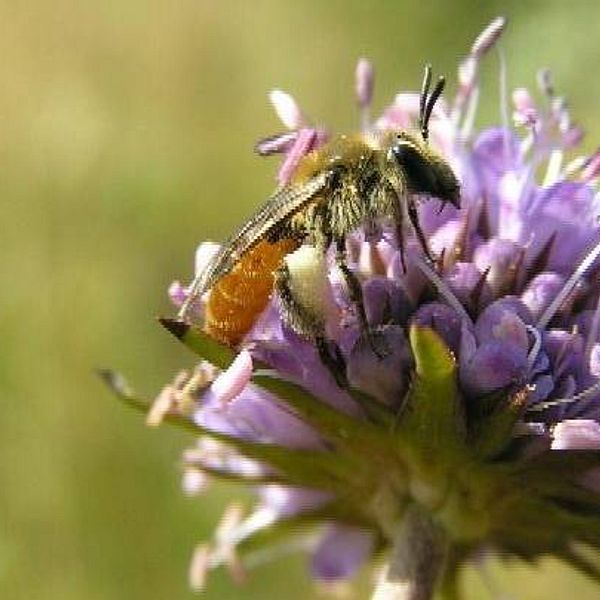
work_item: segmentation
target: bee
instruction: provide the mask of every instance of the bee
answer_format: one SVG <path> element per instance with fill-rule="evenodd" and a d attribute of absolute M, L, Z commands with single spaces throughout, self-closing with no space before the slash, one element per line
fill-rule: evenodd
<path fill-rule="evenodd" d="M 429 122 L 433 109 L 445 86 L 445 79 L 440 76 L 431 93 L 431 67 L 427 64 L 421 89 L 418 133 L 403 131 L 383 135 L 378 139 L 364 135 L 349 136 L 341 135 L 302 158 L 290 183 L 278 188 L 248 221 L 226 241 L 205 269 L 192 282 L 188 297 L 179 314 L 181 320 L 187 319 L 190 307 L 198 297 L 210 291 L 205 320 L 205 329 L 218 332 L 221 340 L 233 345 L 240 340 L 266 305 L 275 285 L 291 321 L 296 323 L 296 330 L 316 340 L 322 359 L 332 365 L 323 333 L 316 327 L 302 326 L 303 306 L 295 300 L 285 256 L 306 242 L 317 248 L 322 255 L 333 245 L 337 264 L 344 278 L 362 330 L 368 332 L 360 282 L 346 263 L 346 238 L 361 226 L 371 235 L 377 235 L 384 223 L 394 227 L 404 266 L 404 231 L 408 219 L 427 258 L 434 261 L 418 219 L 417 200 L 420 195 L 435 197 L 456 207 L 460 207 L 460 185 L 448 162 L 429 146 Z M 254 286 L 256 281 L 261 281 L 260 294 Z M 338 362 L 339 354 L 336 350 L 334 362 Z"/>

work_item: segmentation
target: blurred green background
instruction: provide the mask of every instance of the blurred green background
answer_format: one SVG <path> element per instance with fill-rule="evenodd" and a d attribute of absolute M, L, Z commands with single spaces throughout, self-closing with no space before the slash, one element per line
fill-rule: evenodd
<path fill-rule="evenodd" d="M 355 60 L 364 55 L 374 59 L 378 77 L 376 107 L 381 108 L 397 90 L 415 87 L 426 59 L 453 81 L 457 63 L 479 31 L 495 14 L 507 14 L 512 22 L 504 41 L 510 86 L 533 84 L 537 67 L 552 66 L 558 89 L 569 95 L 575 116 L 590 132 L 584 146 L 590 151 L 600 137 L 600 79 L 600 10 L 596 2 L 515 2 L 363 0 L 222 2 L 202 0 L 5 1 L 0 4 L 0 268 L 1 272 L 0 433 L 0 598 L 66 600 L 191 598 L 185 574 L 194 544 L 209 535 L 227 499 L 240 495 L 236 487 L 216 486 L 202 499 L 186 499 L 180 491 L 179 454 L 193 439 L 170 429 L 147 430 L 141 417 L 125 410 L 106 392 L 91 371 L 97 366 L 112 366 L 126 373 L 146 395 L 153 395 L 175 371 L 194 362 L 156 323 L 153 316 L 171 312 L 165 290 L 172 279 L 189 277 L 195 245 L 205 238 L 221 239 L 271 191 L 276 162 L 252 155 L 254 140 L 282 129 L 265 99 L 274 85 L 294 93 L 310 115 L 340 131 L 358 123 L 352 95 Z M 298 555 L 258 570 L 241 590 L 221 571 L 212 575 L 205 598 L 318 598 L 306 575 L 304 558 Z M 537 572 L 524 566 L 494 569 L 503 589 L 522 599 L 598 598 L 589 581 L 552 562 Z M 492 55 L 484 70 L 481 123 L 498 118 L 497 59 Z M 466 574 L 472 599 L 487 597 L 476 573 Z M 368 582 L 354 596 L 363 598 Z"/>

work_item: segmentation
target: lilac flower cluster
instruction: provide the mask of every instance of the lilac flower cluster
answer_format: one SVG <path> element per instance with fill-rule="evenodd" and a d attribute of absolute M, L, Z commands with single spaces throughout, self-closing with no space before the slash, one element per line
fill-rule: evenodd
<path fill-rule="evenodd" d="M 411 480 L 412 459 L 398 458 L 398 482 L 382 487 L 354 464 L 346 485 L 320 485 L 318 477 L 311 477 L 248 454 L 245 446 L 231 447 L 229 439 L 304 452 L 311 456 L 328 456 L 337 442 L 274 393 L 258 384 L 256 378 L 266 366 L 279 380 L 293 382 L 349 423 L 365 424 L 362 452 L 379 451 L 371 433 L 389 422 L 369 414 L 402 415 L 413 389 L 419 361 L 412 331 L 432 330 L 448 350 L 456 386 L 451 395 L 458 398 L 468 436 L 503 410 L 514 416 L 493 458 L 496 465 L 505 459 L 515 473 L 532 473 L 559 498 L 599 506 L 600 479 L 591 459 L 575 466 L 568 462 L 556 467 L 556 481 L 550 482 L 552 459 L 569 452 L 600 449 L 600 370 L 599 197 L 595 186 L 600 172 L 600 153 L 587 157 L 571 156 L 583 134 L 572 122 L 564 99 L 556 94 L 547 72 L 540 75 L 540 101 L 523 88 L 513 91 L 514 123 L 475 132 L 473 126 L 479 94 L 478 66 L 503 31 L 504 21 L 497 20 L 478 38 L 459 67 L 458 90 L 453 102 L 439 101 L 431 118 L 431 143 L 443 153 L 461 181 L 461 208 L 443 207 L 433 198 L 420 205 L 420 221 L 437 262 L 430 265 L 413 236 L 407 238 L 404 269 L 394 236 L 388 231 L 375 243 L 358 231 L 348 241 L 349 265 L 361 281 L 368 325 L 384 339 L 390 351 L 380 358 L 361 334 L 353 306 L 331 256 L 328 283 L 334 308 L 328 318 L 328 330 L 343 352 L 351 390 L 341 389 L 321 362 L 313 344 L 293 331 L 281 317 L 276 295 L 246 337 L 230 367 L 218 374 L 206 363 L 165 390 L 165 411 L 177 409 L 204 432 L 218 432 L 218 440 L 205 436 L 186 455 L 185 489 L 191 494 L 203 489 L 210 476 L 218 475 L 255 484 L 259 503 L 247 518 L 229 516 L 196 560 L 194 573 L 226 563 L 236 572 L 270 557 L 267 546 L 251 546 L 252 537 L 270 529 L 281 549 L 279 534 L 294 534 L 285 548 L 307 548 L 312 554 L 312 576 L 329 582 L 350 578 L 367 559 L 390 544 L 386 518 L 367 518 L 362 503 L 375 505 L 383 497 L 408 498 L 438 506 L 438 486 Z M 598 546 L 600 535 L 580 534 L 566 526 L 547 545 L 531 530 L 520 537 L 502 519 L 535 527 L 537 522 L 522 506 L 534 511 L 542 506 L 540 499 L 517 501 L 506 491 L 513 517 L 503 513 L 474 533 L 457 517 L 448 518 L 464 552 L 457 564 L 485 545 L 526 558 L 553 551 L 582 567 L 565 549 L 572 538 Z M 263 154 L 284 153 L 278 181 L 285 185 L 303 156 L 326 142 L 327 132 L 312 127 L 291 96 L 277 90 L 270 98 L 288 133 L 263 141 L 257 148 Z M 370 118 L 374 69 L 363 59 L 358 63 L 356 88 L 363 134 L 376 137 L 388 132 L 415 127 L 419 109 L 418 93 L 400 93 L 375 121 Z M 490 497 L 523 482 L 514 478 L 491 486 Z M 186 288 L 175 283 L 170 292 L 175 304 L 183 303 Z M 197 270 L 205 265 L 210 246 L 200 246 Z M 460 464 L 447 468 L 451 480 L 464 465 Z M 569 470 L 578 477 L 558 481 Z M 373 455 L 365 464 L 378 463 Z M 299 523 L 304 534 L 297 539 Z"/>

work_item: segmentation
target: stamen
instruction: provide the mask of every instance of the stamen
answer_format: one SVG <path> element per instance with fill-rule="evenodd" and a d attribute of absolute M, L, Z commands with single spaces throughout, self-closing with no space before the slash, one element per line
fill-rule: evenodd
<path fill-rule="evenodd" d="M 530 422 L 520 421 L 515 424 L 513 431 L 513 437 L 532 436 L 543 436 L 547 434 L 547 427 L 545 423 L 539 422 Z"/>
<path fill-rule="evenodd" d="M 586 159 L 584 166 L 582 167 L 581 178 L 585 181 L 589 181 L 596 178 L 600 175 L 600 149 L 597 149 L 590 157 Z"/>
<path fill-rule="evenodd" d="M 259 140 L 254 147 L 255 152 L 261 156 L 268 156 L 279 153 L 285 153 L 289 151 L 293 145 L 298 135 L 298 131 L 291 131 L 279 134 L 278 134 Z"/>
<path fill-rule="evenodd" d="M 478 71 L 478 66 L 479 60 L 469 54 L 459 65 L 458 72 L 458 80 L 459 86 L 451 113 L 450 117 L 453 124 L 457 129 L 463 115 L 463 110 L 466 103 L 469 99 L 473 90 L 476 86 Z"/>
<path fill-rule="evenodd" d="M 440 294 L 454 310 L 458 313 L 461 318 L 471 325 L 473 325 L 473 322 L 463 306 L 447 285 L 421 256 L 416 257 L 416 264 L 417 266 L 431 283 L 435 286 Z"/>
<path fill-rule="evenodd" d="M 488 25 L 476 38 L 471 48 L 471 54 L 479 58 L 489 51 L 496 43 L 506 28 L 507 20 L 505 16 L 499 16 L 492 20 Z"/>
<path fill-rule="evenodd" d="M 598 242 L 581 262 L 552 302 L 546 309 L 538 321 L 536 327 L 541 330 L 545 329 L 569 295 L 595 261 L 600 255 L 600 242 Z"/>
<path fill-rule="evenodd" d="M 582 171 L 584 170 L 589 163 L 589 157 L 582 156 L 578 156 L 570 161 L 564 168 L 564 176 L 565 178 L 573 176 L 579 173 L 582 178 L 584 178 Z"/>
<path fill-rule="evenodd" d="M 479 87 L 477 84 L 473 89 L 469 97 L 465 116 L 463 122 L 462 128 L 460 130 L 460 139 L 465 140 L 469 138 L 473 130 L 477 111 L 480 91 Z"/>
<path fill-rule="evenodd" d="M 598 338 L 598 334 L 600 333 L 600 297 L 599 297 L 593 317 L 589 332 L 587 338 L 584 350 L 584 355 L 589 363 L 591 353 L 592 349 Z"/>
<path fill-rule="evenodd" d="M 539 403 L 527 409 L 527 412 L 540 412 L 544 410 L 558 406 L 571 404 L 588 400 L 599 394 L 600 394 L 600 379 L 597 382 L 579 393 L 571 397 L 561 398 L 547 401 Z"/>
<path fill-rule="evenodd" d="M 504 156 L 506 164 L 510 164 L 511 155 L 511 151 L 509 135 L 508 97 L 507 84 L 507 73 L 505 56 L 501 48 L 497 49 L 499 61 L 499 93 L 500 111 L 502 126 L 504 130 Z"/>
<path fill-rule="evenodd" d="M 242 514 L 241 506 L 232 503 L 226 510 L 219 525 L 216 530 L 214 543 L 200 545 L 196 548 L 189 573 L 189 580 L 194 590 L 201 591 L 204 586 L 207 571 L 223 564 L 227 566 L 234 580 L 241 584 L 246 577 L 246 571 L 235 551 L 235 544 L 237 543 L 232 535 L 238 528 Z"/>
<path fill-rule="evenodd" d="M 533 147 L 536 140 L 536 135 L 535 126 L 532 126 L 528 134 L 520 141 L 519 146 L 521 156 L 524 157 L 528 154 Z"/>
<path fill-rule="evenodd" d="M 214 546 L 211 550 L 208 559 L 208 564 L 209 568 L 213 569 L 223 564 L 227 564 L 233 575 L 243 577 L 242 565 L 235 553 L 235 548 L 238 543 L 258 528 L 254 528 L 251 532 L 243 531 L 245 524 L 251 521 L 258 511 L 254 513 L 242 522 L 242 509 L 240 505 L 233 503 L 227 507 L 219 524 L 215 532 Z M 267 525 L 272 523 L 273 518 Z"/>
<path fill-rule="evenodd" d="M 316 129 L 310 128 L 300 129 L 297 137 L 282 163 L 279 169 L 277 176 L 279 184 L 283 186 L 289 183 L 302 158 L 313 149 L 317 140 L 317 133 Z"/>
<path fill-rule="evenodd" d="M 542 185 L 543 188 L 549 187 L 561 179 L 561 172 L 564 153 L 562 149 L 554 149 L 550 154 L 544 179 Z"/>
<path fill-rule="evenodd" d="M 267 527 L 273 523 L 277 519 L 277 515 L 275 511 L 269 508 L 262 508 L 254 511 L 245 519 L 237 523 L 235 528 L 231 528 L 227 531 L 227 535 L 223 539 L 232 545 L 236 545 L 249 537 L 258 531 Z"/>
<path fill-rule="evenodd" d="M 244 555 L 244 566 L 249 570 L 254 569 L 259 566 L 279 560 L 288 555 L 295 554 L 299 552 L 309 552 L 314 549 L 319 539 L 319 531 L 311 532 L 308 529 L 296 538 L 289 538 L 284 541 L 277 543 L 271 543 L 267 546 L 256 549 Z"/>
<path fill-rule="evenodd" d="M 471 48 L 470 54 L 461 62 L 459 69 L 459 80 L 461 80 L 461 88 L 458 93 L 456 102 L 451 115 L 453 122 L 458 126 L 462 116 L 465 103 L 466 107 L 465 115 L 460 133 L 462 139 L 468 139 L 472 131 L 478 104 L 479 93 L 478 78 L 479 64 L 481 60 L 497 42 L 506 27 L 507 19 L 501 16 L 494 19 L 476 38 Z M 502 102 L 506 103 L 506 84 L 500 86 Z M 502 75 L 504 60 L 501 54 L 501 75 Z M 505 106 L 502 110 L 502 115 L 508 115 Z M 508 125 L 508 117 L 506 116 L 504 127 Z"/>
<path fill-rule="evenodd" d="M 542 345 L 542 340 L 540 332 L 532 325 L 526 325 L 527 330 L 534 338 L 534 342 L 528 354 L 527 358 L 528 372 L 530 372 L 534 365 L 536 361 Z"/>
<path fill-rule="evenodd" d="M 190 587 L 194 592 L 202 592 L 205 588 L 207 573 L 209 569 L 210 553 L 210 545 L 201 542 L 194 550 L 188 572 L 188 579 Z"/>
<path fill-rule="evenodd" d="M 551 99 L 555 94 L 554 86 L 553 84 L 550 70 L 546 68 L 538 70 L 537 77 L 538 86 L 540 90 L 547 98 Z"/>
<path fill-rule="evenodd" d="M 370 128 L 370 108 L 372 100 L 374 87 L 374 69 L 372 63 L 364 58 L 362 58 L 358 61 L 355 73 L 355 86 L 357 101 L 360 109 L 361 127 L 362 131 L 367 132 Z"/>
<path fill-rule="evenodd" d="M 306 126 L 307 121 L 295 99 L 289 94 L 280 90 L 274 89 L 269 94 L 269 99 L 276 112 L 278 117 L 287 128 L 292 130 L 299 129 Z"/>

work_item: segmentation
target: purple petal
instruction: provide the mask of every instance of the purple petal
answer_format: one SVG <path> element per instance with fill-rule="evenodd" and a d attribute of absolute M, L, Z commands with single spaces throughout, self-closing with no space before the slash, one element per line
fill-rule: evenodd
<path fill-rule="evenodd" d="M 328 526 L 313 554 L 311 568 L 312 575 L 317 579 L 327 581 L 343 580 L 352 577 L 371 555 L 373 551 L 374 541 L 371 533 L 360 529 L 344 526 Z"/>
<path fill-rule="evenodd" d="M 546 400 L 554 390 L 555 386 L 553 377 L 550 375 L 542 375 L 538 377 L 535 377 L 531 383 L 533 385 L 533 389 L 529 394 L 528 399 L 528 403 L 531 407 L 538 402 Z"/>
<path fill-rule="evenodd" d="M 258 488 L 258 494 L 261 501 L 261 505 L 268 508 L 283 517 L 292 515 L 319 507 L 331 499 L 331 495 L 320 490 L 316 490 L 301 488 L 297 488 L 272 484 L 274 485 L 265 485 Z"/>
<path fill-rule="evenodd" d="M 597 236 L 597 208 L 594 188 L 588 184 L 568 181 L 561 181 L 548 188 L 540 190 L 535 201 L 535 206 L 528 220 L 528 228 L 523 233 L 523 241 L 528 241 L 533 234 L 529 256 L 535 256 L 546 243 L 551 235 L 556 234 L 556 238 L 549 256 L 548 268 L 562 274 L 571 274 L 574 265 L 582 258 L 584 252 Z"/>
<path fill-rule="evenodd" d="M 408 316 L 412 311 L 412 306 L 400 284 L 397 282 L 383 277 L 372 277 L 366 281 L 363 287 L 363 296 L 365 309 L 368 321 L 370 325 L 375 326 L 392 323 L 397 324 L 404 324 Z"/>
<path fill-rule="evenodd" d="M 555 378 L 561 378 L 571 374 L 578 382 L 586 371 L 584 359 L 584 343 L 583 339 L 579 334 L 569 332 L 562 330 L 550 330 L 545 333 L 543 344 L 544 349 L 550 359 Z"/>
<path fill-rule="evenodd" d="M 476 292 L 476 288 L 480 285 L 483 273 L 472 263 L 460 262 L 455 264 L 449 272 L 444 277 L 444 279 L 452 291 L 461 303 L 466 306 L 471 306 L 473 297 L 472 295 Z M 491 299 L 491 290 L 486 281 L 481 288 L 477 304 L 481 304 L 485 305 Z"/>
<path fill-rule="evenodd" d="M 194 415 L 195 422 L 204 427 L 246 439 L 257 441 L 282 444 L 289 447 L 302 448 L 319 448 L 323 446 L 323 442 L 317 433 L 292 413 L 276 398 L 262 389 L 249 384 L 240 395 L 229 402 L 221 403 L 209 390 L 205 395 L 201 407 Z"/>
<path fill-rule="evenodd" d="M 486 280 L 496 295 L 500 292 L 513 275 L 513 270 L 518 264 L 521 253 L 521 247 L 513 241 L 494 238 L 477 247 L 473 255 L 473 261 L 480 271 L 484 271 L 489 268 Z"/>
<path fill-rule="evenodd" d="M 522 303 L 528 308 L 535 319 L 539 318 L 554 299 L 564 285 L 565 281 L 564 277 L 556 273 L 550 272 L 544 272 L 534 277 L 530 282 L 521 297 Z"/>
<path fill-rule="evenodd" d="M 453 309 L 446 305 L 439 302 L 431 302 L 421 306 L 413 316 L 411 320 L 411 324 L 417 324 L 429 327 L 436 331 L 444 341 L 448 348 L 457 354 L 460 347 L 462 323 L 460 317 Z"/>
<path fill-rule="evenodd" d="M 362 415 L 361 410 L 345 391 L 340 388 L 329 371 L 325 368 L 320 359 L 313 344 L 297 335 L 287 327 L 282 327 L 283 338 L 277 341 L 259 343 L 253 350 L 253 357 L 266 363 L 285 377 L 298 383 L 325 403 L 341 411 L 356 417 Z"/>
<path fill-rule="evenodd" d="M 498 233 L 500 237 L 517 240 L 522 228 L 521 206 L 525 195 L 523 185 L 526 180 L 527 173 L 521 157 L 519 141 L 511 131 L 500 128 L 491 128 L 481 133 L 475 142 L 472 157 L 473 169 L 478 175 L 482 192 L 487 199 L 488 212 L 492 230 Z"/>
<path fill-rule="evenodd" d="M 479 344 L 483 344 L 490 341 L 501 341 L 513 344 L 527 352 L 529 345 L 529 336 L 525 324 L 518 315 L 511 310 L 503 302 L 495 302 L 487 307 L 481 314 L 476 323 L 475 330 L 475 334 Z"/>
<path fill-rule="evenodd" d="M 368 342 L 363 338 L 358 339 L 351 351 L 347 361 L 347 370 L 348 378 L 352 385 L 373 396 L 386 404 L 396 406 L 400 404 L 408 385 L 410 370 L 413 364 L 412 355 L 403 330 L 400 326 L 391 325 L 377 331 L 376 335 L 381 336 L 381 341 L 388 351 L 382 359 L 376 355 Z"/>
<path fill-rule="evenodd" d="M 428 243 L 431 251 L 436 255 L 441 255 L 443 251 L 448 252 L 452 250 L 461 231 L 463 226 L 459 219 L 453 219 L 443 223 L 439 223 L 439 211 L 430 211 L 430 214 L 423 218 L 421 223 L 425 231 L 435 228 L 435 233 L 429 236 Z M 433 219 L 438 220 L 437 224 Z"/>
<path fill-rule="evenodd" d="M 468 394 L 475 397 L 516 384 L 523 385 L 527 372 L 527 352 L 513 345 L 498 341 L 485 343 L 477 349 L 469 363 L 460 369 L 460 375 L 461 382 Z"/>
<path fill-rule="evenodd" d="M 460 211 L 449 204 L 444 205 L 441 201 L 435 198 L 431 198 L 419 206 L 419 222 L 423 230 L 429 237 L 428 242 L 431 250 L 435 253 L 440 254 L 443 249 L 452 247 L 458 234 L 462 227 Z M 461 188 L 461 203 L 463 194 Z"/>
<path fill-rule="evenodd" d="M 466 368 L 473 357 L 477 349 L 477 343 L 474 334 L 469 326 L 463 322 L 461 326 L 460 345 L 460 349 L 459 353 L 461 370 L 462 369 Z"/>
<path fill-rule="evenodd" d="M 512 131 L 500 128 L 490 128 L 483 131 L 477 138 L 473 146 L 473 158 L 479 168 L 480 176 L 486 188 L 490 191 L 495 191 L 499 179 L 507 172 L 518 171 L 524 166 L 521 158 L 519 141 Z"/>

